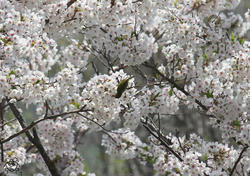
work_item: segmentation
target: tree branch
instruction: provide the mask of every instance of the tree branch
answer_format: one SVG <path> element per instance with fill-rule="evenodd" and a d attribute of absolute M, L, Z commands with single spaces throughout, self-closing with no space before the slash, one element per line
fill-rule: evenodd
<path fill-rule="evenodd" d="M 161 76 L 176 88 L 182 92 L 187 96 L 191 96 L 190 93 L 188 93 L 185 89 L 181 87 L 172 80 L 167 77 L 164 75 L 156 68 L 155 67 L 148 64 L 142 64 L 145 66 L 152 69 L 158 73 L 156 74 L 159 74 Z M 200 100 L 195 99 L 195 103 L 199 105 L 204 111 L 208 111 L 208 108 L 199 101 Z"/>
<path fill-rule="evenodd" d="M 70 0 L 67 4 L 67 8 L 68 8 L 78 0 Z"/>
<path fill-rule="evenodd" d="M 4 104 L 4 100 L 3 99 L 1 103 L 0 101 L 0 117 L 1 131 L 5 130 L 4 129 L 4 106 L 3 108 Z M 2 142 L 0 148 L 1 146 L 1 162 L 4 162 L 4 153 L 3 144 Z M 2 140 L 2 136 L 0 139 L 0 143 Z"/>
<path fill-rule="evenodd" d="M 83 112 L 83 111 L 82 107 L 81 109 L 74 111 L 67 112 L 63 113 L 50 116 L 46 117 L 45 115 L 45 117 L 32 122 L 31 123 L 31 124 L 26 127 L 26 126 L 24 127 L 21 125 L 23 128 L 22 130 L 17 133 L 16 133 L 12 135 L 6 139 L 0 141 L 0 144 L 2 144 L 9 141 L 14 138 L 24 133 L 25 133 L 32 128 L 37 124 L 45 120 L 50 119 L 54 119 L 60 116 L 64 116 L 70 114 L 76 113 Z"/>
<path fill-rule="evenodd" d="M 248 145 L 244 147 L 241 152 L 233 167 L 231 171 L 229 176 L 232 176 L 238 164 L 242 158 L 243 153 L 246 151 L 249 146 Z"/>
<path fill-rule="evenodd" d="M 54 163 L 49 157 L 46 152 L 46 151 L 41 143 L 40 139 L 39 138 L 35 129 L 33 127 L 33 137 L 31 134 L 27 129 L 25 132 L 26 136 L 28 137 L 29 141 L 35 145 L 42 157 L 50 172 L 52 176 L 60 176 L 59 172 L 58 172 L 56 167 Z M 20 113 L 13 103 L 10 103 L 9 105 L 11 110 L 19 122 L 19 123 L 23 129 L 27 128 L 25 124 L 24 120 Z"/>
<path fill-rule="evenodd" d="M 179 159 L 179 161 L 181 161 L 182 163 L 183 160 L 180 155 L 175 152 L 170 146 L 169 148 L 169 144 L 161 137 L 163 137 L 162 135 L 158 136 L 154 133 L 154 131 L 158 134 L 156 129 L 152 130 L 148 125 L 148 124 L 147 120 L 146 122 L 142 122 L 144 127 L 148 130 L 151 135 L 155 137 L 155 138 L 161 142 L 161 145 L 165 146 L 168 151 L 169 151 Z"/>

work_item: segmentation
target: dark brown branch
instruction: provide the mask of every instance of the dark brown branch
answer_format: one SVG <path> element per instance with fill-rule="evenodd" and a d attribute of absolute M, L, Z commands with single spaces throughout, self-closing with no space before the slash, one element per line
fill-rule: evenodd
<path fill-rule="evenodd" d="M 132 3 L 143 2 L 143 0 L 135 0 L 137 1 L 133 1 Z"/>
<path fill-rule="evenodd" d="M 170 79 L 164 75 L 156 68 L 155 67 L 148 64 L 144 64 L 144 66 L 145 66 L 152 69 L 158 73 L 156 74 L 159 74 L 161 76 L 167 81 L 180 91 L 182 92 L 187 96 L 191 96 L 190 93 L 188 93 L 185 89 L 181 87 L 174 81 Z M 204 111 L 208 111 L 208 108 L 199 101 L 200 100 L 195 99 L 195 103 L 199 105 Z"/>
<path fill-rule="evenodd" d="M 155 138 L 161 142 L 161 145 L 165 146 L 168 151 L 170 152 L 180 160 L 178 161 L 181 161 L 182 163 L 183 160 L 179 154 L 178 154 L 170 147 L 168 145 L 163 139 L 158 136 L 145 124 L 142 125 L 148 130 L 150 134 L 154 136 Z"/>
<path fill-rule="evenodd" d="M 47 166 L 49 170 L 52 175 L 53 176 L 58 176 L 60 175 L 56 167 L 54 162 L 50 159 L 46 152 L 46 151 L 41 142 L 39 138 L 35 128 L 32 129 L 33 133 L 33 137 L 34 136 L 31 142 L 35 145 L 41 155 Z"/>
<path fill-rule="evenodd" d="M 45 120 L 50 119 L 54 119 L 58 117 L 63 116 L 70 114 L 81 112 L 83 112 L 84 110 L 81 108 L 80 110 L 72 111 L 63 113 L 50 116 L 39 119 L 35 121 L 31 122 L 31 124 L 26 127 L 24 127 L 21 125 L 23 128 L 22 130 L 17 133 L 16 133 L 12 135 L 6 139 L 2 140 L 1 141 L 0 143 L 2 144 L 9 141 L 14 138 L 24 133 L 25 133 L 32 128 L 37 124 Z M 86 111 L 87 111 L 86 109 L 85 112 Z"/>
<path fill-rule="evenodd" d="M 0 117 L 1 131 L 5 130 L 4 129 L 4 106 L 3 108 L 4 104 L 4 100 L 3 99 L 1 103 L 0 101 Z M 0 148 L 1 146 L 1 162 L 4 162 L 4 153 L 3 144 L 2 142 Z M 0 143 L 2 140 L 2 136 L 0 139 Z"/>
<path fill-rule="evenodd" d="M 169 145 L 173 145 L 172 144 L 171 140 L 166 138 L 162 131 L 161 132 L 160 126 L 157 127 L 155 123 L 152 119 L 147 118 L 146 122 L 141 121 L 143 122 L 142 123 L 147 125 L 152 131 L 153 132 L 157 133 L 158 134 L 158 138 L 159 137 L 163 140 Z M 158 127 L 158 131 L 157 129 Z"/>
<path fill-rule="evenodd" d="M 232 176 L 238 164 L 242 158 L 243 153 L 246 151 L 249 146 L 245 146 L 242 150 L 240 154 L 233 167 L 231 171 L 229 176 Z"/>
<path fill-rule="evenodd" d="M 70 0 L 67 4 L 67 8 L 69 8 L 72 4 L 76 2 L 78 0 Z"/>
<path fill-rule="evenodd" d="M 107 33 L 107 31 L 101 27 L 100 26 L 100 30 L 105 33 Z"/>
<path fill-rule="evenodd" d="M 42 157 L 50 172 L 52 176 L 60 176 L 59 172 L 58 172 L 56 167 L 54 163 L 49 157 L 46 152 L 46 151 L 41 143 L 40 139 L 39 138 L 35 129 L 33 127 L 33 137 L 31 134 L 27 129 L 25 132 L 26 136 L 28 137 L 29 141 L 35 145 Z M 22 116 L 16 107 L 13 103 L 11 103 L 9 104 L 11 111 L 12 111 L 14 115 L 17 119 L 22 128 L 25 129 L 27 128 L 25 124 L 24 120 Z"/>

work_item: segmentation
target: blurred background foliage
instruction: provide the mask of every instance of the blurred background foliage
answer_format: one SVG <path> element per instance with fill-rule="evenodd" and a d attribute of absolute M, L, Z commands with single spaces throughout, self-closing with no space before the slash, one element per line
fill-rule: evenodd
<path fill-rule="evenodd" d="M 134 159 L 130 160 L 123 160 L 120 158 L 110 156 L 105 153 L 105 149 L 101 145 L 101 139 L 102 133 L 95 132 L 90 134 L 86 133 L 81 138 L 80 143 L 77 148 L 77 149 L 84 158 L 85 170 L 87 171 L 96 173 L 96 176 L 152 176 L 154 172 L 150 164 L 143 166 L 138 161 Z M 179 132 L 179 136 L 187 135 L 191 133 L 196 133 L 202 136 L 207 140 L 220 140 L 220 134 L 218 130 L 214 129 L 207 125 L 207 119 L 197 112 L 193 110 L 189 110 L 183 106 L 182 106 L 179 111 L 177 116 L 172 116 L 161 122 L 164 127 L 165 134 Z M 35 106 L 31 105 L 27 108 L 23 105 L 19 103 L 19 107 L 23 110 L 23 115 L 25 119 L 28 124 L 32 121 L 38 118 L 35 114 Z M 250 8 L 250 0 L 243 0 L 240 4 L 234 11 L 242 15 Z M 40 172 L 31 164 L 22 167 L 23 175 L 28 176 L 32 176 L 36 172 Z M 95 73 L 91 64 L 88 64 L 88 68 L 83 74 L 85 81 L 89 80 Z M 149 135 L 145 129 L 140 127 L 136 130 L 136 134 L 141 137 L 142 141 L 147 142 L 147 138 Z M 96 65 L 98 70 L 100 70 L 100 73 L 105 73 L 108 71 L 97 61 Z M 55 68 L 49 72 L 49 75 L 52 76 L 57 72 L 58 69 L 55 65 Z M 61 38 L 58 42 L 62 45 L 67 45 L 67 40 Z M 12 113 L 8 112 L 4 115 L 9 119 L 13 119 L 14 117 Z M 96 62 L 96 59 L 90 56 L 89 63 Z M 249 30 L 245 38 L 250 39 L 250 33 Z M 130 73 L 134 70 L 124 70 Z M 143 80 L 137 79 L 137 81 L 143 83 Z"/>

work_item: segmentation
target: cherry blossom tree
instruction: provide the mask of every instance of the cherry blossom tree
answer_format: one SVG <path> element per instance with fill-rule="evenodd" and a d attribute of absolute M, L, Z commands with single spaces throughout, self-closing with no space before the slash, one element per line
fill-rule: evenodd
<path fill-rule="evenodd" d="M 212 176 L 225 175 L 240 175 L 245 176 L 250 174 L 250 160 L 249 85 L 250 42 L 245 40 L 244 36 L 250 27 L 250 11 L 246 12 L 244 18 L 231 12 L 238 4 L 240 0 L 70 0 L 0 0 L 0 119 L 1 125 L 0 152 L 1 156 L 0 173 L 8 174 L 4 164 L 9 159 L 15 158 L 20 166 L 33 162 L 46 175 L 61 176 L 91 176 L 96 174 L 84 172 L 84 160 L 76 149 L 81 134 L 88 131 L 88 135 L 98 132 L 103 132 L 102 146 L 106 147 L 106 153 L 126 159 L 138 159 L 141 164 L 152 163 L 156 175 L 198 175 Z M 220 130 L 222 141 L 207 141 L 197 134 L 178 136 L 173 133 L 165 134 L 161 125 L 162 120 L 173 117 L 183 105 L 190 109 L 197 109 L 212 127 Z M 26 106 L 35 105 L 38 118 L 29 123 L 23 113 L 20 103 Z M 96 73 L 88 80 L 83 79 L 83 74 L 91 64 Z M 141 140 L 135 132 L 138 127 L 143 127 L 148 136 L 146 141 Z M 97 62 L 105 68 L 106 72 L 101 72 L 96 65 Z M 12 112 L 12 119 L 7 119 L 6 112 Z M 111 123 L 115 123 L 118 128 L 111 128 Z M 42 172 L 33 174 L 41 176 Z M 90 58 L 96 61 L 91 62 Z"/>

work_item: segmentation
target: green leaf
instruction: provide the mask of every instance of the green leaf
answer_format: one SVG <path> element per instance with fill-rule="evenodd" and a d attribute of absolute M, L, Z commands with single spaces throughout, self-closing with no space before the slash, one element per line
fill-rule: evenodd
<path fill-rule="evenodd" d="M 118 41 L 124 41 L 122 40 L 127 39 L 127 35 L 123 35 L 115 37 L 115 40 Z"/>
<path fill-rule="evenodd" d="M 6 45 L 7 41 L 5 38 L 1 38 L 1 39 Z"/>
<path fill-rule="evenodd" d="M 87 176 L 89 172 L 89 170 L 86 164 L 84 164 L 84 169 L 83 169 L 85 173 L 86 174 L 82 174 L 82 176 Z"/>
<path fill-rule="evenodd" d="M 8 40 L 4 38 L 1 38 L 1 39 L 4 43 L 6 45 L 11 45 L 13 43 L 9 38 Z"/>
<path fill-rule="evenodd" d="M 176 173 L 179 173 L 180 175 L 181 171 L 179 168 L 178 168 L 174 168 Z"/>
<path fill-rule="evenodd" d="M 159 53 L 161 50 L 162 52 L 163 46 L 159 46 L 158 49 Z"/>
<path fill-rule="evenodd" d="M 154 106 L 158 103 L 154 102 L 151 102 L 150 101 L 149 106 Z"/>
<path fill-rule="evenodd" d="M 60 155 L 56 155 L 55 159 L 58 161 L 61 160 L 61 156 Z"/>
<path fill-rule="evenodd" d="M 156 99 L 160 94 L 160 92 L 156 93 L 158 94 L 151 94 L 150 98 L 150 102 L 151 101 L 157 100 Z"/>
<path fill-rule="evenodd" d="M 202 55 L 205 60 L 209 57 L 208 56 L 207 54 L 204 54 Z"/>
<path fill-rule="evenodd" d="M 146 161 L 153 163 L 156 161 L 153 160 L 153 156 L 147 156 L 146 159 Z"/>
<path fill-rule="evenodd" d="M 159 74 L 157 72 L 155 76 L 158 80 L 159 78 Z"/>
<path fill-rule="evenodd" d="M 79 43 L 76 44 L 77 47 L 80 47 L 81 45 L 80 41 Z"/>
<path fill-rule="evenodd" d="M 206 162 L 208 159 L 208 155 L 206 153 L 202 155 L 200 159 L 201 161 Z"/>
<path fill-rule="evenodd" d="M 168 93 L 170 97 L 171 96 L 173 95 L 173 88 L 171 88 Z"/>
<path fill-rule="evenodd" d="M 11 85 L 11 89 L 17 89 L 17 87 L 13 85 Z"/>
<path fill-rule="evenodd" d="M 147 146 L 145 146 L 142 148 L 146 151 L 148 151 L 149 150 Z"/>
<path fill-rule="evenodd" d="M 74 105 L 77 109 L 80 109 L 80 103 L 72 102 L 70 104 Z"/>
<path fill-rule="evenodd" d="M 170 171 L 166 171 L 165 174 L 165 176 L 167 176 L 172 173 Z"/>
<path fill-rule="evenodd" d="M 131 34 L 130 38 L 131 37 L 132 38 L 136 36 L 136 35 L 135 31 L 132 31 Z"/>
<path fill-rule="evenodd" d="M 15 73 L 12 69 L 9 74 L 10 75 L 15 75 Z"/>
<path fill-rule="evenodd" d="M 34 83 L 36 84 L 40 83 L 40 79 L 36 79 L 38 80 Z"/>
<path fill-rule="evenodd" d="M 231 124 L 232 126 L 238 130 L 240 130 L 241 124 L 240 126 L 240 121 L 236 120 L 234 120 Z"/>
<path fill-rule="evenodd" d="M 239 43 L 242 45 L 244 44 L 245 40 L 244 38 L 238 38 Z"/>
<path fill-rule="evenodd" d="M 231 41 L 233 45 L 235 42 L 235 37 L 233 33 L 231 35 Z"/>
<path fill-rule="evenodd" d="M 178 1 L 179 0 L 175 0 L 174 2 L 174 6 L 177 7 Z"/>
<path fill-rule="evenodd" d="M 156 99 L 160 94 L 160 92 L 156 93 L 158 94 L 152 94 L 150 95 L 150 99 L 149 106 L 153 106 L 157 104 Z"/>
<path fill-rule="evenodd" d="M 25 18 L 22 14 L 21 17 L 20 21 L 21 19 L 21 21 L 25 21 Z"/>
<path fill-rule="evenodd" d="M 213 98 L 213 94 L 208 91 L 206 92 L 201 93 L 201 96 L 206 96 L 208 98 Z"/>
<path fill-rule="evenodd" d="M 126 151 L 129 147 L 133 146 L 133 143 L 127 140 L 122 140 L 122 142 L 126 143 L 127 146 L 125 148 Z"/>

